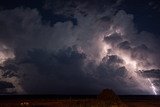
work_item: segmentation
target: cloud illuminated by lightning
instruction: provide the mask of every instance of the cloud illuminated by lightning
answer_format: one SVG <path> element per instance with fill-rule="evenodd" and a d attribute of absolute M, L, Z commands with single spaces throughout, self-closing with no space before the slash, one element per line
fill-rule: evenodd
<path fill-rule="evenodd" d="M 0 81 L 3 81 L 11 83 L 16 87 L 14 88 L 10 88 L 12 89 L 8 88 L 5 90 L 10 93 L 11 92 L 16 92 L 16 91 L 20 93 L 23 93 L 24 91 L 20 85 L 19 83 L 19 79 L 16 77 L 3 77 L 4 73 L 3 75 L 4 71 L 0 69 Z M 4 44 L 0 43 L 0 65 L 1 67 L 5 66 L 5 62 L 10 59 L 14 59 L 15 57 L 15 55 L 13 51 L 6 46 Z"/>
<path fill-rule="evenodd" d="M 0 44 L 1 45 L 0 48 L 0 65 L 2 66 L 4 62 L 8 60 L 9 59 L 14 59 L 15 57 L 15 56 L 12 50 L 8 49 L 8 47 L 3 44 Z"/>
<path fill-rule="evenodd" d="M 107 55 L 115 55 L 122 59 L 123 59 L 124 62 L 122 66 L 125 66 L 126 70 L 127 68 L 128 74 L 129 76 L 133 77 L 134 81 L 138 82 L 137 83 L 141 88 L 142 89 L 150 92 L 150 91 L 155 95 L 157 95 L 157 90 L 156 88 L 150 79 L 150 78 L 145 79 L 145 78 L 137 74 L 137 73 L 139 70 L 143 70 L 146 69 L 143 65 L 139 64 L 137 60 L 132 58 L 131 57 L 129 54 L 120 49 L 113 46 L 112 45 L 105 42 L 101 45 L 103 48 L 102 52 L 101 53 L 101 58 L 105 57 Z M 123 36 L 124 32 L 120 29 L 122 28 L 116 28 L 116 29 L 111 26 L 109 30 L 105 33 L 105 37 L 113 36 L 111 35 L 115 33 L 119 34 L 119 36 Z M 111 53 L 108 52 L 109 49 L 112 49 L 113 52 Z"/>

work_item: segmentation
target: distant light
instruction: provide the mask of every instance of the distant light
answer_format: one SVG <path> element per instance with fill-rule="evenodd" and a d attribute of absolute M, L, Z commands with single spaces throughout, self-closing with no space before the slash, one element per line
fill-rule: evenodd
<path fill-rule="evenodd" d="M 28 106 L 29 104 L 29 102 L 23 102 L 19 104 L 22 106 Z"/>

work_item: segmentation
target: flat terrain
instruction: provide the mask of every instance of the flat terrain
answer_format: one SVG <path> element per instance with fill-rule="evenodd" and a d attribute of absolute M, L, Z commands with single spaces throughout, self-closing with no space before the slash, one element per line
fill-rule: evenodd
<path fill-rule="evenodd" d="M 111 100 L 108 100 L 98 99 L 97 96 L 60 96 L 44 95 L 28 96 L 30 95 L 24 96 L 6 96 L 2 95 L 4 96 L 0 96 L 0 107 L 160 107 L 160 96 L 119 96 L 120 100 L 120 101 L 115 100 L 111 98 Z"/>
<path fill-rule="evenodd" d="M 139 95 L 135 95 L 133 96 L 119 96 L 122 102 L 123 102 L 129 107 L 160 107 L 160 96 L 153 96 L 145 95 L 141 96 Z"/>

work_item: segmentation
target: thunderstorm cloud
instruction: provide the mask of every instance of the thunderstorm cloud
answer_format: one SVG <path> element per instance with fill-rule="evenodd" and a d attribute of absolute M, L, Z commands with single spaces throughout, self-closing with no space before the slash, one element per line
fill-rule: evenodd
<path fill-rule="evenodd" d="M 93 0 L 92 2 L 88 1 L 69 0 L 43 0 L 42 5 L 39 7 L 30 6 L 22 4 L 14 6 L 10 8 L 6 8 L 0 5 L 1 9 L 0 10 L 0 94 L 95 94 L 99 93 L 102 89 L 107 88 L 113 89 L 118 94 L 159 94 L 160 86 L 159 82 L 160 80 L 160 61 L 158 60 L 160 57 L 159 42 L 160 38 L 154 33 L 147 31 L 138 29 L 134 20 L 134 14 L 127 13 L 125 10 L 120 8 L 124 1 L 122 0 L 108 0 L 107 2 L 104 0 Z M 152 83 L 156 87 L 156 91 L 151 88 Z"/>

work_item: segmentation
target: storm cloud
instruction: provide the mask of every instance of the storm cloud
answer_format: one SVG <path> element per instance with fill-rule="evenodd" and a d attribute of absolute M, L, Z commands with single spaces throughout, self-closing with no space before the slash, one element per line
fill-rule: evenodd
<path fill-rule="evenodd" d="M 47 22 L 42 12 L 37 8 L 24 7 L 22 6 L 9 9 L 2 9 L 0 12 L 0 69 L 0 87 L 1 93 L 28 94 L 96 94 L 105 88 L 110 88 L 119 94 L 153 94 L 149 84 L 146 80 L 148 78 L 156 78 L 152 80 L 158 88 L 160 86 L 156 84 L 159 79 L 159 75 L 160 63 L 156 58 L 160 58 L 159 41 L 155 35 L 146 31 L 140 31 L 135 27 L 134 20 L 134 15 L 128 14 L 123 10 L 119 10 L 118 7 L 122 1 L 120 0 L 110 0 L 107 2 L 103 1 L 99 4 L 96 0 L 92 2 L 86 1 L 79 2 L 75 1 L 56 0 L 54 1 L 46 0 L 42 7 L 45 11 L 49 11 L 53 18 Z M 152 69 L 157 69 L 156 76 L 149 74 L 149 76 L 145 76 L 141 74 L 143 69 L 145 73 Z M 62 17 L 66 20 L 56 20 L 57 17 Z M 145 80 L 147 86 L 141 86 Z M 106 4 L 101 7 L 105 2 Z M 134 76 L 137 75 L 138 79 Z"/>

